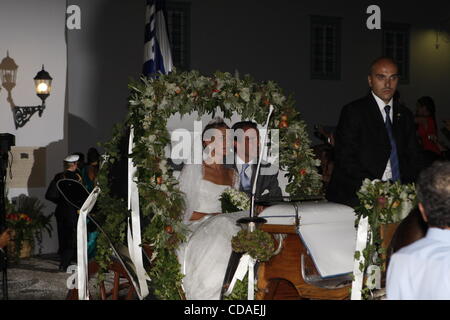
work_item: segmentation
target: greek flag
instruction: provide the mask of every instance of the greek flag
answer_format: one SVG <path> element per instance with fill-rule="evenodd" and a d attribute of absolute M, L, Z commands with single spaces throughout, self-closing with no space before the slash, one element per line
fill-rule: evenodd
<path fill-rule="evenodd" d="M 145 34 L 144 57 L 143 75 L 147 77 L 157 73 L 168 74 L 173 68 L 172 58 L 168 36 L 167 26 L 164 14 L 165 10 L 165 0 L 147 0 Z"/>

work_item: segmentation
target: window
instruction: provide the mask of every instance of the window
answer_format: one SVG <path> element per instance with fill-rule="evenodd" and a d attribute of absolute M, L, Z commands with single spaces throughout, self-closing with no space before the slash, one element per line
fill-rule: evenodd
<path fill-rule="evenodd" d="M 383 35 L 383 53 L 382 51 L 383 56 L 387 56 L 393 58 L 397 63 L 399 68 L 400 80 L 401 83 L 409 83 L 409 37 L 410 29 L 409 25 L 401 24 L 389 23 L 385 23 L 382 25 Z"/>
<path fill-rule="evenodd" d="M 189 70 L 190 66 L 190 3 L 182 2 L 167 2 L 167 19 L 169 38 L 171 45 L 173 65 L 179 70 Z"/>
<path fill-rule="evenodd" d="M 311 79 L 340 80 L 340 63 L 341 29 L 341 18 L 335 17 L 311 16 Z"/>

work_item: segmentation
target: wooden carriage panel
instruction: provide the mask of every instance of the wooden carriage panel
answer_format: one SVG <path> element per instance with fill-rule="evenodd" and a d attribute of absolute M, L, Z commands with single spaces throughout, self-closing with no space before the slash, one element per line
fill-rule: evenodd
<path fill-rule="evenodd" d="M 306 283 L 302 277 L 301 272 L 301 259 L 302 253 L 306 258 L 306 264 L 308 268 L 315 269 L 312 262 L 307 253 L 306 249 L 296 231 L 296 225 L 262 225 L 261 229 L 272 234 L 279 233 L 286 234 L 283 244 L 281 252 L 277 255 L 273 257 L 267 262 L 261 264 L 258 270 L 258 290 L 256 298 L 264 300 L 267 299 L 282 299 L 280 298 L 290 299 L 294 298 L 299 299 L 330 299 L 337 300 L 349 298 L 349 286 L 336 289 L 329 289 L 317 287 Z M 289 291 L 289 286 L 284 282 L 288 281 L 296 291 L 297 297 L 289 297 L 285 294 Z"/>

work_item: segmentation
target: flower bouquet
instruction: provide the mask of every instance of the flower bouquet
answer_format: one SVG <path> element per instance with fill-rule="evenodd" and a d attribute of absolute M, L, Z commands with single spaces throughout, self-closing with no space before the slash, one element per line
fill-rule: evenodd
<path fill-rule="evenodd" d="M 374 180 L 364 179 L 362 186 L 357 194 L 361 205 L 355 210 L 358 217 L 364 217 L 368 216 L 370 220 L 379 224 L 397 223 L 403 220 L 409 213 L 413 207 L 417 204 L 415 186 L 414 184 L 403 185 L 398 182 L 386 182 L 379 180 Z"/>
<path fill-rule="evenodd" d="M 26 257 L 30 255 L 35 245 L 35 240 L 37 240 L 39 247 L 39 252 L 41 251 L 42 241 L 42 231 L 45 229 L 51 237 L 52 227 L 50 223 L 52 214 L 48 216 L 43 215 L 43 210 L 44 206 L 37 198 L 24 195 L 21 195 L 7 205 L 6 225 L 12 232 L 12 241 L 8 249 L 11 256 L 16 259 L 22 257 Z"/>
<path fill-rule="evenodd" d="M 369 228 L 368 233 L 368 242 L 364 250 L 355 252 L 355 259 L 358 260 L 364 256 L 364 263 L 361 262 L 359 268 L 363 273 L 367 273 L 368 278 L 362 291 L 362 295 L 364 299 L 368 299 L 373 296 L 373 290 L 376 289 L 375 282 L 375 271 L 372 267 L 376 266 L 381 272 L 385 272 L 386 268 L 386 262 L 387 248 L 390 240 L 388 234 L 393 234 L 397 226 L 409 213 L 417 204 L 415 185 L 413 184 L 403 185 L 398 182 L 386 182 L 379 180 L 373 180 L 365 179 L 360 189 L 357 193 L 360 202 L 359 206 L 355 208 L 356 217 L 355 226 L 357 226 L 361 218 L 368 217 Z"/>
<path fill-rule="evenodd" d="M 248 195 L 244 192 L 236 190 L 232 188 L 226 188 L 222 194 L 220 198 L 223 213 L 229 213 L 241 211 L 246 211 L 250 210 L 250 199 Z"/>

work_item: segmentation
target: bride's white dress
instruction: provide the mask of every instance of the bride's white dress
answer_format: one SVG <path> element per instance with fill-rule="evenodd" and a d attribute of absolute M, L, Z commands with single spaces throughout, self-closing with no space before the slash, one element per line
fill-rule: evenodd
<path fill-rule="evenodd" d="M 249 215 L 245 212 L 240 212 L 206 216 L 199 220 L 191 222 L 189 220 L 193 211 L 205 213 L 214 213 L 221 212 L 220 196 L 228 186 L 218 185 L 202 179 L 202 165 L 188 165 L 183 168 L 179 178 L 181 191 L 185 192 L 186 208 L 184 221 L 191 232 L 188 237 L 187 241 L 181 244 L 177 251 L 178 258 L 181 265 L 181 270 L 184 275 L 183 286 L 187 299 L 198 300 L 214 300 L 219 299 L 229 258 L 232 252 L 231 239 L 241 228 L 235 223 L 239 218 Z"/>

